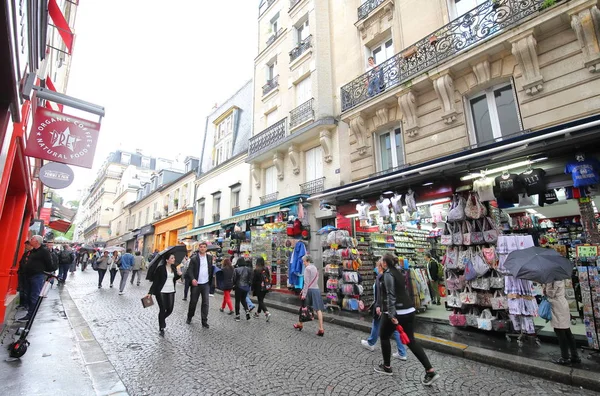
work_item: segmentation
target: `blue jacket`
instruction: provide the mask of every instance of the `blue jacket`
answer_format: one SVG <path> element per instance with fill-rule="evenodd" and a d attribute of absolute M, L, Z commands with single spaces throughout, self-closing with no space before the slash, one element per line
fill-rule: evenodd
<path fill-rule="evenodd" d="M 292 255 L 290 259 L 289 267 L 288 272 L 288 282 L 293 285 L 297 288 L 302 288 L 301 283 L 302 282 L 303 266 L 302 258 L 306 255 L 306 249 L 304 243 L 299 241 L 296 244 Z M 300 285 L 300 287 L 297 286 Z"/>
<path fill-rule="evenodd" d="M 134 264 L 134 256 L 130 253 L 126 253 L 122 255 L 121 260 L 121 265 L 120 269 L 125 270 L 131 270 Z"/>

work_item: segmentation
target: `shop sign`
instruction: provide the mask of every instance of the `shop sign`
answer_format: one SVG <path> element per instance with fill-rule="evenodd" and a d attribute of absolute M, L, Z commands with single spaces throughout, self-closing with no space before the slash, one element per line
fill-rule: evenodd
<path fill-rule="evenodd" d="M 87 168 L 92 168 L 93 161 L 100 128 L 100 124 L 46 108 L 38 107 L 35 112 L 33 125 L 27 143 L 25 155 L 36 158 Z"/>
<path fill-rule="evenodd" d="M 146 225 L 140 229 L 140 235 L 145 235 L 154 233 L 154 226 L 152 225 Z"/>
<path fill-rule="evenodd" d="M 596 245 L 578 245 L 580 246 L 576 246 L 576 251 L 577 257 L 597 257 L 598 255 L 598 246 Z"/>
<path fill-rule="evenodd" d="M 73 182 L 74 178 L 74 174 L 70 167 L 64 164 L 54 162 L 50 162 L 41 167 L 39 174 L 39 177 L 42 183 L 46 186 L 53 189 L 62 189 L 68 187 Z"/>

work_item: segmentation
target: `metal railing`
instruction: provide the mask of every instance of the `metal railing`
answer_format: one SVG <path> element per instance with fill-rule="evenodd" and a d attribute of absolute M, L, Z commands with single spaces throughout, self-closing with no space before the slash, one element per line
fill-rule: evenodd
<path fill-rule="evenodd" d="M 368 0 L 358 8 L 358 19 L 359 21 L 366 18 L 369 14 L 381 4 L 385 1 L 383 0 Z"/>
<path fill-rule="evenodd" d="M 315 194 L 324 191 L 324 187 L 325 177 L 321 177 L 321 178 L 306 182 L 307 183 L 300 184 L 302 194 Z"/>
<path fill-rule="evenodd" d="M 342 111 L 346 111 L 386 91 L 407 81 L 473 46 L 494 36 L 533 15 L 537 14 L 545 0 L 489 0 L 435 31 L 345 85 L 340 90 Z"/>
<path fill-rule="evenodd" d="M 197 223 L 197 227 L 199 227 L 203 226 L 205 222 L 204 218 L 199 218 L 201 219 L 198 219 Z"/>
<path fill-rule="evenodd" d="M 269 147 L 282 139 L 286 136 L 287 130 L 286 126 L 287 122 L 287 117 L 272 125 L 257 135 L 250 138 L 249 143 L 249 155 L 251 156 Z"/>
<path fill-rule="evenodd" d="M 216 222 L 220 221 L 220 215 L 219 213 L 215 213 L 214 215 L 213 213 L 213 223 L 217 223 Z"/>
<path fill-rule="evenodd" d="M 238 206 L 236 206 L 231 209 L 231 216 L 233 216 L 237 214 L 240 210 L 240 207 Z"/>
<path fill-rule="evenodd" d="M 289 52 L 290 59 L 290 63 L 296 59 L 308 49 L 312 47 L 312 35 L 309 35 L 304 39 L 299 42 L 298 45 Z"/>
<path fill-rule="evenodd" d="M 275 201 L 278 199 L 278 192 L 273 192 L 275 193 L 268 194 L 264 196 L 260 197 L 260 201 L 261 205 Z"/>
<path fill-rule="evenodd" d="M 295 108 L 290 113 L 290 129 L 295 127 L 310 119 L 314 119 L 314 111 L 313 106 L 314 102 L 314 98 L 311 99 Z"/>
<path fill-rule="evenodd" d="M 269 47 L 277 38 L 281 36 L 284 30 L 285 29 L 281 28 L 276 32 L 275 32 L 267 39 L 266 46 Z"/>
<path fill-rule="evenodd" d="M 96 221 L 93 223 L 84 230 L 84 234 L 86 234 L 92 231 L 98 226 L 98 222 Z"/>
<path fill-rule="evenodd" d="M 278 79 L 279 76 L 278 75 L 269 80 L 267 80 L 267 83 L 262 87 L 263 95 L 264 96 L 266 95 L 274 89 L 279 86 Z"/>
<path fill-rule="evenodd" d="M 406 168 L 410 166 L 412 164 L 405 164 L 394 167 L 391 167 L 385 170 L 379 171 L 370 175 L 369 177 L 375 177 L 384 175 L 392 173 Z"/>
<path fill-rule="evenodd" d="M 301 0 L 290 0 L 290 5 L 289 10 L 288 12 L 292 10 L 298 3 L 300 3 Z"/>

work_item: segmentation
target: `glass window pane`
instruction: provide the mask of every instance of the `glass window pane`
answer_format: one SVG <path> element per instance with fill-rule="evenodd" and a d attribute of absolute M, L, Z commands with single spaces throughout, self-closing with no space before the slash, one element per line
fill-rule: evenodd
<path fill-rule="evenodd" d="M 391 146 L 390 137 L 389 133 L 385 133 L 380 135 L 380 144 L 381 166 L 381 170 L 387 170 L 393 167 L 392 157 L 391 152 Z"/>
<path fill-rule="evenodd" d="M 486 95 L 485 94 L 481 96 L 470 100 L 471 109 L 474 123 L 476 138 L 478 144 L 489 143 L 494 140 Z"/>
<path fill-rule="evenodd" d="M 400 131 L 396 131 L 395 134 L 396 154 L 396 158 L 397 162 L 394 166 L 399 166 L 404 164 L 403 142 L 403 139 Z"/>
<path fill-rule="evenodd" d="M 521 129 L 519 124 L 515 101 L 513 93 L 512 86 L 508 85 L 494 91 L 494 95 L 499 119 L 502 136 L 508 136 L 519 132 Z"/>

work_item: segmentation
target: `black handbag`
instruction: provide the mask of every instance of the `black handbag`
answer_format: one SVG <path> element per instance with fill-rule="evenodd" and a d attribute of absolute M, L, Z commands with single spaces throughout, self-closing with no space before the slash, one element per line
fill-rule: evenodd
<path fill-rule="evenodd" d="M 306 322 L 312 321 L 314 318 L 314 313 L 312 307 L 307 307 L 305 303 L 305 300 L 302 300 L 302 305 L 299 310 L 299 322 L 303 323 Z"/>

